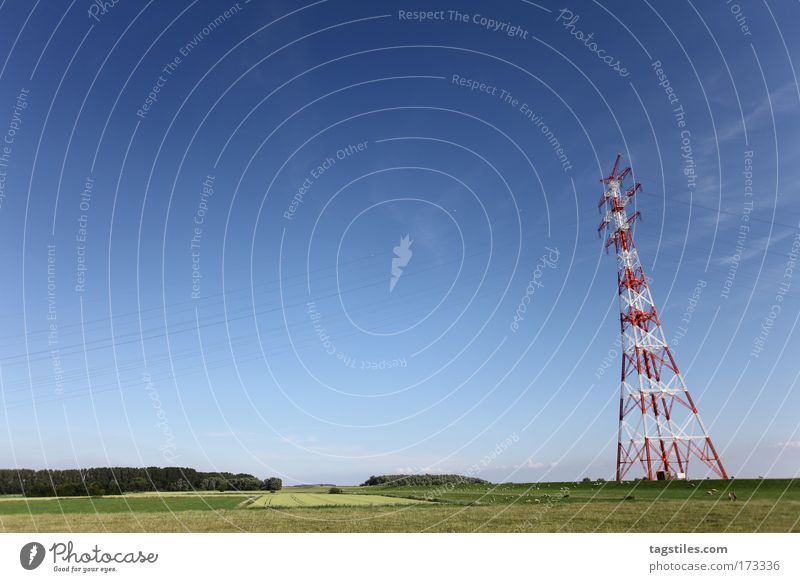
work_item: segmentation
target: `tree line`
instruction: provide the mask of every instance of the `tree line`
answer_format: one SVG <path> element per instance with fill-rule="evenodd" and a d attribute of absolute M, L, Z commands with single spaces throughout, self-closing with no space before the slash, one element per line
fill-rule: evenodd
<path fill-rule="evenodd" d="M 19 494 L 30 497 L 59 496 L 111 495 L 131 492 L 176 491 L 280 490 L 282 486 L 281 478 L 271 477 L 263 480 L 247 473 L 203 472 L 183 467 L 100 467 L 93 468 L 54 470 L 12 469 L 0 469 L 0 494 Z"/>
<path fill-rule="evenodd" d="M 435 474 L 397 474 L 395 475 L 384 475 L 372 476 L 363 483 L 362 486 L 374 486 L 378 485 L 391 486 L 433 486 L 467 484 L 489 484 L 488 481 L 475 477 L 470 477 L 453 474 L 433 475 Z"/>

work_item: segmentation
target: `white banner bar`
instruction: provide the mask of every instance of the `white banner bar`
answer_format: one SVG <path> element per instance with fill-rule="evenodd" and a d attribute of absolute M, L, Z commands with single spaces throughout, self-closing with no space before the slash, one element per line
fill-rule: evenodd
<path fill-rule="evenodd" d="M 164 580 L 175 577 L 195 576 L 197 580 L 232 579 L 260 574 L 292 580 L 346 581 L 376 579 L 384 581 L 448 579 L 481 580 L 541 579 L 541 575 L 556 580 L 603 580 L 612 575 L 615 581 L 692 579 L 701 580 L 800 580 L 797 559 L 799 537 L 795 534 L 32 534 L 0 534 L 0 580 L 98 579 L 109 580 Z"/>

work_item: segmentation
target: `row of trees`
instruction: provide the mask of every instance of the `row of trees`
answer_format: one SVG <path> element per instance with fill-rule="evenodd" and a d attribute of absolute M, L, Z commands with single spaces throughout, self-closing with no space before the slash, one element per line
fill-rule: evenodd
<path fill-rule="evenodd" d="M 42 496 L 67 496 L 120 494 L 128 492 L 161 491 L 190 491 L 194 490 L 213 491 L 242 490 L 280 490 L 282 486 L 281 478 L 273 477 L 262 480 L 250 474 L 221 472 L 201 472 L 191 468 L 177 467 L 148 467 L 144 468 L 130 467 L 103 467 L 97 468 L 57 470 L 0 469 L 0 494 L 20 494 L 31 497 Z"/>
<path fill-rule="evenodd" d="M 435 475 L 431 474 L 399 474 L 395 475 L 384 475 L 372 476 L 360 485 L 365 486 L 385 485 L 383 486 L 437 486 L 455 484 L 488 484 L 488 481 L 475 477 L 470 477 L 452 474 Z"/>

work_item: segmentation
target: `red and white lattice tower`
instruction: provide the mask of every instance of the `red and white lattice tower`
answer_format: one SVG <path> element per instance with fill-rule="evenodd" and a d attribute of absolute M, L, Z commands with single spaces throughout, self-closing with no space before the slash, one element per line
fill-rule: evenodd
<path fill-rule="evenodd" d="M 697 459 L 713 471 L 719 478 L 729 479 L 667 343 L 653 299 L 635 246 L 631 227 L 639 215 L 638 211 L 628 216 L 626 205 L 640 188 L 639 182 L 624 191 L 623 182 L 630 173 L 630 168 L 619 169 L 619 154 L 610 175 L 602 180 L 607 187 L 598 205 L 605 208 L 605 216 L 597 232 L 609 231 L 606 247 L 615 245 L 617 260 L 622 357 L 616 480 L 621 481 L 634 465 L 641 464 L 647 479 L 686 479 L 690 460 Z"/>

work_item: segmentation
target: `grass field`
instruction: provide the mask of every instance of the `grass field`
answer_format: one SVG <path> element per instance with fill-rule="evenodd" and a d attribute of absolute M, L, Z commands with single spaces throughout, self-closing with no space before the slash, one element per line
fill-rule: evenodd
<path fill-rule="evenodd" d="M 308 507 L 345 506 L 382 506 L 419 504 L 426 502 L 397 496 L 391 496 L 364 494 L 331 494 L 319 492 L 279 492 L 260 496 L 245 506 L 251 509 Z"/>
<path fill-rule="evenodd" d="M 141 494 L 97 497 L 33 498 L 28 499 L 16 497 L 0 501 L 0 519 L 4 519 L 6 515 L 33 514 L 62 514 L 109 513 L 170 512 L 200 510 L 234 509 L 241 503 L 251 498 L 253 495 L 233 494 L 181 494 L 158 495 Z"/>
<path fill-rule="evenodd" d="M 737 480 L 733 481 L 602 483 L 560 483 L 407 487 L 343 487 L 343 494 L 328 494 L 325 487 L 286 488 L 281 493 L 245 492 L 219 494 L 209 493 L 137 494 L 93 498 L 27 499 L 16 497 L 0 498 L 0 531 L 53 532 L 77 531 L 160 532 L 184 531 L 337 532 L 558 532 L 726 532 L 800 532 L 800 480 Z M 736 501 L 729 499 L 729 492 L 735 492 Z"/>

